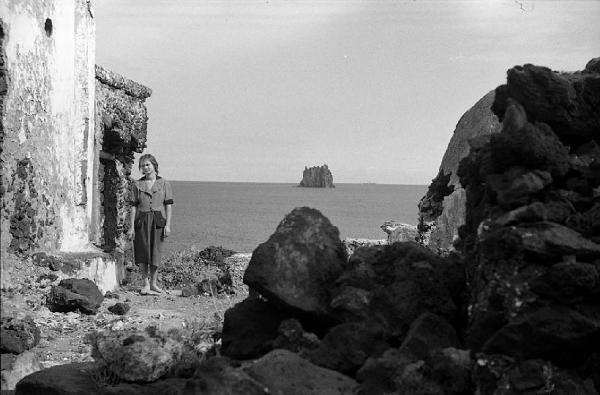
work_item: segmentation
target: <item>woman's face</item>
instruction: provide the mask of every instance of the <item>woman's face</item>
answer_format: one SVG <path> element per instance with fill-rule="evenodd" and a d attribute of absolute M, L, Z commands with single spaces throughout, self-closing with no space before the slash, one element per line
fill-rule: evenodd
<path fill-rule="evenodd" d="M 155 169 L 154 166 L 150 160 L 145 159 L 140 162 L 139 167 L 142 174 L 147 175 L 151 175 L 155 173 Z"/>

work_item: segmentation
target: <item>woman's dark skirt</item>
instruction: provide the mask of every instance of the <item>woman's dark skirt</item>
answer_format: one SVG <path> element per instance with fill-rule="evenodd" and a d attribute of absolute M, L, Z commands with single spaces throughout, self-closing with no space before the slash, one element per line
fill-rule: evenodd
<path fill-rule="evenodd" d="M 135 229 L 134 246 L 135 262 L 139 264 L 149 264 L 153 266 L 159 266 L 161 261 L 162 247 L 164 240 L 163 233 L 165 228 L 155 228 L 153 211 L 147 212 L 139 212 L 135 222 Z"/>

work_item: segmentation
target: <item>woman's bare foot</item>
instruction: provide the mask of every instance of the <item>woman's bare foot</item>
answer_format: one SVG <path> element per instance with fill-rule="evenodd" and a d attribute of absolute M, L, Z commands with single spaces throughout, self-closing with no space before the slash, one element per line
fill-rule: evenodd
<path fill-rule="evenodd" d="M 151 285 L 150 288 L 151 290 L 156 292 L 161 293 L 163 292 L 163 288 L 162 290 L 159 286 L 155 285 Z"/>
<path fill-rule="evenodd" d="M 144 287 L 140 289 L 140 294 L 143 295 L 149 295 L 150 293 L 150 287 Z"/>

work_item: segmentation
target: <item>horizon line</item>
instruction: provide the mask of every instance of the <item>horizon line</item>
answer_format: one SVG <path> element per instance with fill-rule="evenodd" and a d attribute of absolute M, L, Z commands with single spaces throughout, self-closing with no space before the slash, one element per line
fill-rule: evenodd
<path fill-rule="evenodd" d="M 286 182 L 280 181 L 276 182 L 270 181 L 227 181 L 205 180 L 190 180 L 168 179 L 168 181 L 183 182 L 194 182 L 217 183 L 237 183 L 260 184 L 286 184 L 299 185 L 299 182 Z M 406 184 L 398 183 L 374 182 L 334 182 L 334 186 L 337 185 L 345 185 L 349 184 L 358 185 L 391 185 L 414 186 L 429 186 L 429 184 L 418 184 L 410 183 Z M 322 189 L 331 189 L 329 188 L 319 188 Z"/>

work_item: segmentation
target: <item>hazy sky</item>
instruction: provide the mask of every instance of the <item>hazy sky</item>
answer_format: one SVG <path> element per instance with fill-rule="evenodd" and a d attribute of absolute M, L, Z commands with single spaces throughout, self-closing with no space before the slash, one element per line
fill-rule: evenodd
<path fill-rule="evenodd" d="M 564 71 L 582 70 L 589 59 L 600 55 L 600 0 L 576 1 L 524 0 L 524 12 L 514 0 L 402 0 L 330 1 L 264 0 L 210 1 L 190 0 L 94 0 L 97 35 L 96 63 L 152 88 L 153 94 L 146 102 L 149 114 L 147 151 L 159 160 L 161 175 L 174 180 L 280 182 L 300 182 L 304 167 L 328 163 L 336 183 L 367 182 L 402 184 L 428 184 L 436 174 L 449 139 L 461 115 L 490 90 L 505 82 L 506 69 L 518 64 L 533 63 Z"/>

